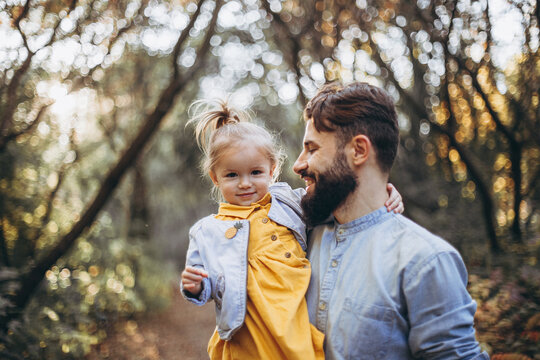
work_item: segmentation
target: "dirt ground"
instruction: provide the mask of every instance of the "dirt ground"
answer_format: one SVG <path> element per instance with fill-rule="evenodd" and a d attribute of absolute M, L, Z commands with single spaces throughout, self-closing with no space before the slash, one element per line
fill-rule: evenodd
<path fill-rule="evenodd" d="M 93 349 L 87 360 L 188 360 L 209 359 L 206 350 L 207 343 L 215 327 L 214 309 L 212 303 L 199 307 L 190 304 L 182 298 L 179 292 L 175 292 L 174 298 L 169 307 L 162 312 L 127 321 L 119 322 L 106 341 Z"/>

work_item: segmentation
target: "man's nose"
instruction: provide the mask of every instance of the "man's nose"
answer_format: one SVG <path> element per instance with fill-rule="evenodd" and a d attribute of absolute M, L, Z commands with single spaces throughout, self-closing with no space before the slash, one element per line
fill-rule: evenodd
<path fill-rule="evenodd" d="M 304 158 L 304 152 L 302 152 L 296 160 L 294 164 L 293 165 L 293 171 L 298 174 L 299 174 L 304 170 L 307 168 L 307 162 Z"/>

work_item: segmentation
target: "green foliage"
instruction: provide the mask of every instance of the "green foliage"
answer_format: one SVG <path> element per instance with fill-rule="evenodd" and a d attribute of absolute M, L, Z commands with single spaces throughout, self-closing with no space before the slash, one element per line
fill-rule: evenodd
<path fill-rule="evenodd" d="M 90 347 L 102 341 L 106 336 L 110 326 L 120 319 L 124 319 L 138 313 L 166 306 L 170 298 L 171 285 L 174 275 L 171 267 L 157 258 L 149 243 L 145 241 L 104 236 L 105 231 L 97 229 L 89 240 L 81 239 L 72 253 L 48 271 L 42 285 L 25 310 L 22 317 L 10 323 L 7 335 L 0 338 L 0 355 L 10 358 L 39 359 L 78 359 L 90 352 Z M 4 269 L 1 273 L 3 279 L 10 278 L 11 273 Z M 0 312 L 8 304 L 0 297 Z"/>

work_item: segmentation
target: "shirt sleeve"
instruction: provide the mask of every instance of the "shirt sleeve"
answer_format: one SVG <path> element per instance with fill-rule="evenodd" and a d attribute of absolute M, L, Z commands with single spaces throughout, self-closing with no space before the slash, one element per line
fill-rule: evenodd
<path fill-rule="evenodd" d="M 189 245 L 188 250 L 186 256 L 186 266 L 190 266 L 201 269 L 206 270 L 202 257 L 200 253 L 196 235 L 197 231 L 192 228 L 189 234 Z M 199 306 L 201 306 L 208 302 L 211 298 L 212 291 L 211 286 L 211 281 L 207 278 L 203 278 L 202 284 L 202 288 L 201 292 L 198 297 L 194 297 L 189 295 L 184 289 L 180 281 L 180 289 L 182 294 L 185 299 Z"/>
<path fill-rule="evenodd" d="M 462 260 L 458 253 L 453 251 L 449 251 L 436 254 L 422 262 L 415 265 L 405 280 L 404 293 L 406 299 L 410 324 L 409 343 L 410 350 L 415 358 L 430 359 L 489 359 L 487 353 L 481 351 L 480 347 L 475 338 L 475 331 L 473 325 L 476 303 L 470 296 L 466 288 L 467 280 L 467 272 Z"/>

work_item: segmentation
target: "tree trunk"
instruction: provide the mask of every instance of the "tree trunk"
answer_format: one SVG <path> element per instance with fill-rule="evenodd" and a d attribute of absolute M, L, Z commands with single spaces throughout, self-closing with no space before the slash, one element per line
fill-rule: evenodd
<path fill-rule="evenodd" d="M 214 34 L 217 17 L 223 1 L 217 0 L 213 12 L 213 16 L 204 39 L 196 57 L 197 61 L 186 73 L 183 77 L 179 76 L 172 77 L 171 81 L 167 87 L 162 93 L 153 111 L 147 116 L 135 138 L 116 164 L 109 172 L 105 178 L 98 192 L 78 221 L 67 234 L 62 237 L 58 242 L 45 256 L 38 260 L 20 280 L 21 286 L 13 296 L 14 311 L 0 317 L 1 330 L 5 330 L 9 321 L 20 315 L 41 282 L 46 271 L 56 263 L 58 259 L 67 253 L 80 235 L 91 226 L 96 217 L 116 188 L 129 168 L 134 164 L 148 142 L 167 114 L 172 108 L 176 97 L 194 77 L 198 70 L 202 68 L 210 48 L 210 38 Z M 187 27 L 184 31 L 190 31 Z"/>
<path fill-rule="evenodd" d="M 128 238 L 135 238 L 144 240 L 148 240 L 150 235 L 149 218 L 149 214 L 147 200 L 147 185 L 144 173 L 144 166 L 141 158 L 140 157 L 133 168 L 133 189 L 131 194 L 129 215 L 128 232 Z"/>

